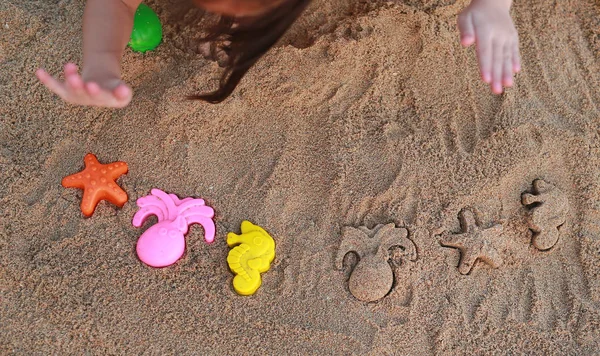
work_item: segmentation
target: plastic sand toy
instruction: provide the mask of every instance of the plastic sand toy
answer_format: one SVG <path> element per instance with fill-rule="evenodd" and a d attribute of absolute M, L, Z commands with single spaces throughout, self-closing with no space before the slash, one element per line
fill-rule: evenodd
<path fill-rule="evenodd" d="M 154 49 L 159 45 L 162 39 L 162 28 L 160 20 L 154 11 L 142 2 L 137 9 L 134 18 L 133 28 L 129 44 L 132 50 L 143 53 Z"/>
<path fill-rule="evenodd" d="M 148 216 L 155 215 L 158 219 L 158 223 L 147 229 L 138 239 L 136 248 L 137 254 L 141 261 L 152 267 L 166 267 L 176 262 L 183 254 L 185 250 L 185 240 L 184 236 L 188 231 L 189 224 L 199 224 L 203 227 L 205 234 L 205 240 L 209 243 L 214 240 L 215 232 L 215 225 L 212 219 L 214 215 L 214 209 L 206 205 L 203 199 L 188 198 L 180 199 L 174 194 L 168 194 L 159 189 L 152 189 L 151 194 L 140 198 L 136 202 L 141 209 L 134 215 L 132 223 L 136 227 L 141 227 Z"/>
<path fill-rule="evenodd" d="M 126 203 L 128 199 L 126 192 L 117 185 L 115 181 L 118 177 L 128 172 L 128 165 L 124 162 L 116 162 L 108 164 L 101 164 L 94 154 L 88 153 L 84 158 L 85 168 L 83 171 L 66 177 L 62 179 L 62 186 L 66 188 L 78 188 L 84 190 L 81 205 L 81 210 L 85 216 L 91 216 L 94 212 L 97 205 L 101 200 L 106 200 L 121 208 Z"/>
<path fill-rule="evenodd" d="M 227 261 L 230 268 L 236 275 L 233 280 L 233 286 L 236 292 L 241 295 L 250 295 L 254 294 L 261 284 L 261 273 L 268 271 L 275 256 L 275 243 L 272 237 L 262 228 L 247 221 L 243 221 L 241 225 L 242 234 L 229 233 L 227 236 L 227 242 L 228 246 L 233 247 L 230 251 L 228 255 Z"/>

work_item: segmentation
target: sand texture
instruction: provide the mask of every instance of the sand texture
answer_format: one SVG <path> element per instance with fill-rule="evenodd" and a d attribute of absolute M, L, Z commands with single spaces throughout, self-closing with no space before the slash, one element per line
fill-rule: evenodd
<path fill-rule="evenodd" d="M 134 102 L 122 111 L 75 107 L 64 103 L 38 83 L 33 74 L 40 65 L 56 74 L 66 61 L 80 62 L 82 0 L 0 0 L 0 354 L 122 354 L 139 355 L 363 354 L 380 355 L 600 354 L 600 3 L 594 0 L 515 1 L 512 14 L 520 34 L 523 68 L 513 89 L 495 97 L 479 78 L 474 50 L 460 47 L 455 18 L 467 2 L 450 0 L 400 1 L 316 0 L 280 43 L 251 70 L 230 99 L 219 105 L 185 101 L 186 95 L 215 88 L 221 68 L 197 53 L 198 30 L 212 19 L 198 11 L 174 10 L 177 0 L 148 1 L 164 22 L 165 40 L 154 52 L 139 54 L 126 50 L 123 68 L 125 79 L 134 89 Z M 216 241 L 207 245 L 201 227 L 191 226 L 183 259 L 170 268 L 154 269 L 141 264 L 134 251 L 138 237 L 155 219 L 138 229 L 131 225 L 136 200 L 154 188 L 185 196 L 201 197 L 215 209 Z M 276 240 L 276 256 L 256 295 L 244 298 L 235 294 L 227 261 L 226 233 L 237 232 L 245 218 L 265 228 Z M 101 162 L 127 161 L 130 172 L 117 180 L 131 200 L 121 209 L 103 201 L 91 218 L 84 218 L 79 208 L 82 191 L 62 188 L 61 179 L 82 169 L 84 154 L 95 153 Z M 536 179 L 544 180 L 553 189 L 535 189 Z M 389 224 L 389 235 L 375 232 Z M 352 293 L 377 301 L 361 302 Z"/>

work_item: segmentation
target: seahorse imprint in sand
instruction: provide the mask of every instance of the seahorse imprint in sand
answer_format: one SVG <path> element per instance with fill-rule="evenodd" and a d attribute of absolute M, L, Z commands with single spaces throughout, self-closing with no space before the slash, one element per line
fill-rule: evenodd
<path fill-rule="evenodd" d="M 558 242 L 560 231 L 560 227 L 565 223 L 569 210 L 568 200 L 565 194 L 553 185 L 541 179 L 537 179 L 533 181 L 533 193 L 522 193 L 522 204 L 530 209 L 528 219 L 529 228 L 533 231 L 532 244 L 538 249 L 543 251 L 551 249 Z"/>
<path fill-rule="evenodd" d="M 396 227 L 394 223 L 384 225 L 380 224 L 371 230 L 363 226 L 358 228 L 350 227 L 344 227 L 342 231 L 342 240 L 336 258 L 336 267 L 342 270 L 344 257 L 352 251 L 358 255 L 359 261 L 354 268 L 348 281 L 349 289 L 353 296 L 362 301 L 369 302 L 375 301 L 386 296 L 392 288 L 394 279 L 393 271 L 388 261 L 390 257 L 390 249 L 395 246 L 401 247 L 403 254 L 410 260 L 414 262 L 417 258 L 417 251 L 414 242 L 408 238 L 408 230 Z"/>

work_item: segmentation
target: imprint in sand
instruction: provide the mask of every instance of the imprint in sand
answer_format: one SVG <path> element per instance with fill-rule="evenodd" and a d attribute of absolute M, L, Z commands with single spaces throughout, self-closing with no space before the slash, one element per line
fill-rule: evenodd
<path fill-rule="evenodd" d="M 441 234 L 440 244 L 445 247 L 456 248 L 460 250 L 461 256 L 458 266 L 459 272 L 464 275 L 469 274 L 474 266 L 476 261 L 480 260 L 485 262 L 494 268 L 498 268 L 503 263 L 503 259 L 499 252 L 499 248 L 500 244 L 505 245 L 505 240 L 502 235 L 503 227 L 499 223 L 487 229 L 482 229 L 476 222 L 473 212 L 470 209 L 466 208 L 459 213 L 459 219 L 461 228 L 461 232 L 456 234 L 450 233 L 446 231 Z"/>
<path fill-rule="evenodd" d="M 400 247 L 409 260 L 413 261 L 417 260 L 417 251 L 414 242 L 408 238 L 408 230 L 401 228 L 396 228 L 394 223 L 384 225 L 380 224 L 371 230 L 363 226 L 358 228 L 350 227 L 344 227 L 342 233 L 342 241 L 336 257 L 336 267 L 342 270 L 344 257 L 350 252 L 356 253 L 360 259 L 351 274 L 348 282 L 350 291 L 358 300 L 369 302 L 375 301 L 386 296 L 392 288 L 394 279 L 393 271 L 388 261 L 390 257 L 389 249 L 396 246 Z"/>
<path fill-rule="evenodd" d="M 541 179 L 536 179 L 533 183 L 533 193 L 523 193 L 522 198 L 522 204 L 530 209 L 528 220 L 529 228 L 533 231 L 532 244 L 538 249 L 543 251 L 552 248 L 557 242 L 559 238 L 560 229 L 566 221 L 566 217 L 569 211 L 568 199 L 564 193 L 553 185 Z"/>

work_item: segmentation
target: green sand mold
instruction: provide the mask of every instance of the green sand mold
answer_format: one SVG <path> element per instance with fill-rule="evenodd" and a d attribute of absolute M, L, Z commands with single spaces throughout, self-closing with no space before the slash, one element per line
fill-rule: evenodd
<path fill-rule="evenodd" d="M 128 44 L 131 48 L 134 51 L 143 53 L 154 49 L 159 45 L 162 39 L 162 28 L 161 23 L 157 15 L 151 8 L 144 4 L 140 4 L 136 11 L 134 18 L 134 24 L 130 40 Z"/>

